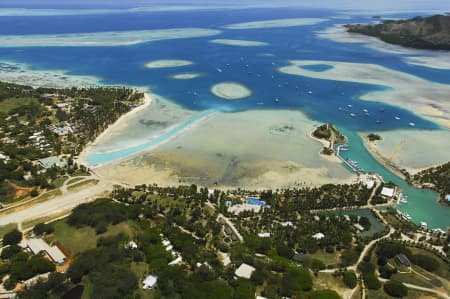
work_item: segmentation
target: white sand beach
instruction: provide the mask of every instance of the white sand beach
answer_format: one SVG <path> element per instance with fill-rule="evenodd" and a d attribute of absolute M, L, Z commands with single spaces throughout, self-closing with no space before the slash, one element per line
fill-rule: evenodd
<path fill-rule="evenodd" d="M 120 162 L 106 165 L 95 170 L 100 175 L 134 184 L 154 182 L 163 185 L 194 183 L 210 186 L 216 182 L 223 188 L 239 186 L 258 189 L 319 184 L 353 182 L 354 176 L 340 164 L 326 160 L 318 153 L 323 145 L 307 136 L 314 126 L 314 122 L 308 119 L 301 111 L 273 111 L 251 111 L 235 113 L 220 114 L 205 124 L 194 128 L 153 150 Z"/>
<path fill-rule="evenodd" d="M 290 27 L 302 26 L 313 25 L 323 22 L 328 20 L 327 19 L 319 18 L 289 18 L 285 19 L 277 19 L 260 21 L 237 23 L 224 26 L 224 28 L 241 30 L 252 29 L 277 28 Z"/>
<path fill-rule="evenodd" d="M 249 47 L 267 46 L 269 44 L 268 43 L 257 41 L 244 40 L 230 39 L 215 39 L 208 42 L 212 43 L 226 45 L 232 46 Z"/>
<path fill-rule="evenodd" d="M 170 68 L 186 66 L 194 64 L 193 63 L 193 62 L 188 60 L 170 59 L 165 59 L 161 60 L 157 60 L 146 63 L 144 67 L 152 69 L 157 68 Z"/>
<path fill-rule="evenodd" d="M 409 173 L 413 174 L 423 169 L 450 161 L 450 152 L 445 150 L 450 148 L 450 131 L 445 129 L 441 130 L 423 130 L 412 129 L 408 130 L 397 130 L 377 132 L 365 132 L 360 134 L 364 137 L 371 133 L 375 133 L 381 136 L 382 140 L 371 142 L 365 141 L 365 145 L 374 157 L 383 160 L 384 164 L 392 163 L 397 169 L 406 169 Z"/>
<path fill-rule="evenodd" d="M 447 100 L 450 93 L 450 85 L 432 82 L 412 75 L 373 64 L 355 63 L 332 61 L 294 60 L 287 66 L 278 68 L 280 72 L 298 76 L 302 76 L 319 79 L 361 83 L 371 84 L 384 86 L 389 88 L 385 90 L 370 92 L 361 96 L 361 100 L 384 102 L 393 105 L 411 110 L 446 127 L 450 128 L 450 101 Z M 325 65 L 331 66 L 331 68 L 321 71 L 306 70 L 304 66 Z"/>
<path fill-rule="evenodd" d="M 197 73 L 191 72 L 193 73 L 183 73 L 177 74 L 170 76 L 170 78 L 178 80 L 188 80 L 198 78 L 203 76 L 205 75 L 201 73 Z"/>
<path fill-rule="evenodd" d="M 229 100 L 236 100 L 245 98 L 251 96 L 252 92 L 252 91 L 245 86 L 239 83 L 233 82 L 224 82 L 212 86 L 210 92 L 211 90 L 211 93 L 218 97 Z"/>
<path fill-rule="evenodd" d="M 44 47 L 97 46 L 123 46 L 155 41 L 175 39 L 180 39 L 213 36 L 221 33 L 220 30 L 197 28 L 175 28 L 173 29 L 139 30 L 131 31 L 120 31 L 102 32 L 80 33 L 58 34 L 38 34 L 16 35 L 0 35 L 0 47 Z"/>
<path fill-rule="evenodd" d="M 92 150 L 96 145 L 101 144 L 113 134 L 117 131 L 126 126 L 131 119 L 135 118 L 137 114 L 146 109 L 151 105 L 153 100 L 149 93 L 145 92 L 142 100 L 143 102 L 142 104 L 123 115 L 115 122 L 112 124 L 98 136 L 97 137 L 94 142 L 89 143 L 80 154 L 78 158 L 78 162 L 82 164 L 87 164 L 86 160 L 85 160 L 87 156 Z"/>

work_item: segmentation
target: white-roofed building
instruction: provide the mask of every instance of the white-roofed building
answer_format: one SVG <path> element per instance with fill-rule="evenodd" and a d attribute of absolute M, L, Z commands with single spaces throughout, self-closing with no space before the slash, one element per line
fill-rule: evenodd
<path fill-rule="evenodd" d="M 180 256 L 178 257 L 174 260 L 167 264 L 170 265 L 176 265 L 181 263 L 182 261 L 182 257 Z"/>
<path fill-rule="evenodd" d="M 125 248 L 128 249 L 137 249 L 138 247 L 138 246 L 134 241 L 130 241 L 130 242 L 126 244 Z"/>
<path fill-rule="evenodd" d="M 243 263 L 236 269 L 235 274 L 237 277 L 242 278 L 250 279 L 252 274 L 256 269 L 253 267 L 247 264 Z"/>
<path fill-rule="evenodd" d="M 383 187 L 381 193 L 381 195 L 391 198 L 394 196 L 394 192 L 395 192 L 394 188 Z"/>
<path fill-rule="evenodd" d="M 323 233 L 319 232 L 315 234 L 311 237 L 317 240 L 320 240 L 324 238 L 325 236 Z"/>
<path fill-rule="evenodd" d="M 261 209 L 261 207 L 260 205 L 256 205 L 250 204 L 244 203 L 246 204 L 238 204 L 231 206 L 228 208 L 228 212 L 232 213 L 236 215 L 240 214 L 241 212 L 248 211 L 252 211 L 256 213 L 259 213 Z"/>
<path fill-rule="evenodd" d="M 143 281 L 143 288 L 146 289 L 153 289 L 155 286 L 157 282 L 157 276 L 149 275 Z"/>
<path fill-rule="evenodd" d="M 47 255 L 54 263 L 58 264 L 62 264 L 66 261 L 66 257 L 62 251 L 56 246 L 52 246 L 50 247 L 44 240 L 35 238 L 30 238 L 32 239 L 24 240 L 22 241 L 21 246 L 25 248 L 28 248 L 33 254 L 37 255 L 42 253 Z"/>
<path fill-rule="evenodd" d="M 263 232 L 265 233 L 258 233 L 258 237 L 263 238 L 270 238 L 271 234 L 267 232 Z"/>

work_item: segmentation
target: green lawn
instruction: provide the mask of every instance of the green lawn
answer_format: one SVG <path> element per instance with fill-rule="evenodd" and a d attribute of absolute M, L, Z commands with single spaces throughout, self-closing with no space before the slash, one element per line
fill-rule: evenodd
<path fill-rule="evenodd" d="M 94 186 L 94 185 L 98 184 L 99 180 L 94 179 L 90 179 L 90 180 L 83 181 L 72 185 L 67 188 L 67 189 L 72 191 L 82 187 Z"/>
<path fill-rule="evenodd" d="M 17 224 L 15 223 L 10 223 L 12 224 L 3 225 L 5 226 L 0 226 L 0 239 L 2 239 L 5 234 L 14 229 L 17 228 Z"/>
<path fill-rule="evenodd" d="M 57 178 L 53 181 L 53 185 L 56 187 L 54 188 L 60 188 L 68 178 L 67 176 L 62 176 Z"/>
<path fill-rule="evenodd" d="M 6 99 L 2 101 L 0 101 L 0 112 L 8 113 L 9 112 L 14 109 L 23 105 L 27 105 L 33 103 L 38 103 L 37 99 L 31 98 L 9 98 L 11 99 Z"/>
<path fill-rule="evenodd" d="M 388 295 L 383 291 L 383 287 L 381 289 L 376 291 L 370 290 L 369 291 L 367 297 L 367 299 L 393 299 L 394 297 Z M 423 296 L 433 296 L 433 298 L 437 297 L 433 294 L 425 292 L 409 289 L 408 290 L 408 295 L 407 297 L 403 297 L 403 299 L 415 299 L 420 298 Z"/>
<path fill-rule="evenodd" d="M 440 266 L 438 270 L 433 273 L 447 280 L 450 280 L 450 276 L 449 265 L 442 260 L 441 258 L 434 254 L 426 250 L 412 247 L 407 247 L 410 248 L 413 254 L 421 254 L 429 256 L 437 260 L 440 264 Z"/>
<path fill-rule="evenodd" d="M 50 241 L 58 241 L 68 253 L 72 252 L 75 254 L 96 247 L 97 238 L 116 235 L 120 233 L 124 233 L 131 236 L 133 235 L 133 230 L 128 222 L 119 223 L 118 225 L 109 226 L 107 231 L 103 234 L 97 235 L 94 228 L 88 227 L 76 228 L 67 224 L 66 219 L 62 219 L 52 223 L 55 230 L 53 234 L 49 237 Z"/>
<path fill-rule="evenodd" d="M 326 251 L 322 250 L 318 250 L 313 254 L 307 254 L 305 255 L 311 259 L 317 259 L 322 261 L 326 266 L 331 265 L 335 265 L 335 266 L 339 264 L 340 260 L 339 255 L 340 257 L 340 252 L 328 253 Z"/>

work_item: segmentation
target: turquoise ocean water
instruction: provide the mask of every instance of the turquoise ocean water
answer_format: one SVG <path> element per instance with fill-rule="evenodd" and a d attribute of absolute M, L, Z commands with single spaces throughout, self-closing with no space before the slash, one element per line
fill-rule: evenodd
<path fill-rule="evenodd" d="M 402 108 L 382 103 L 361 101 L 358 97 L 370 91 L 383 90 L 388 87 L 308 78 L 278 73 L 277 68 L 288 64 L 288 60 L 294 59 L 339 61 L 376 64 L 436 82 L 450 84 L 450 71 L 409 65 L 402 60 L 403 54 L 381 52 L 367 48 L 360 44 L 339 43 L 317 37 L 315 32 L 328 28 L 336 24 L 373 21 L 368 17 L 352 17 L 346 21 L 335 17 L 338 12 L 323 10 L 277 9 L 251 9 L 245 10 L 220 10 L 161 12 L 60 16 L 0 17 L 0 35 L 18 35 L 72 33 L 194 27 L 222 30 L 221 34 L 211 37 L 158 41 L 127 46 L 107 47 L 52 47 L 0 48 L 0 60 L 32 64 L 35 69 L 60 69 L 69 70 L 71 74 L 94 75 L 102 78 L 102 84 L 126 84 L 134 86 L 150 86 L 153 92 L 171 99 L 187 109 L 207 112 L 217 111 L 230 113 L 255 109 L 300 109 L 316 122 L 330 122 L 336 124 L 349 138 L 351 150 L 343 154 L 357 161 L 364 170 L 378 172 L 384 179 L 400 185 L 409 197 L 409 204 L 399 208 L 411 214 L 415 222 L 426 221 L 430 227 L 450 227 L 450 210 L 437 204 L 437 193 L 412 188 L 373 159 L 364 147 L 357 131 L 409 129 L 408 122 L 414 122 L 419 129 L 439 129 L 438 125 Z M 242 22 L 300 17 L 326 18 L 325 22 L 308 26 L 243 30 L 225 29 L 225 25 Z M 243 84 L 252 90 L 252 96 L 243 100 L 227 101 L 210 94 L 210 86 L 225 81 L 235 81 Z M 180 125 L 154 141 L 121 151 L 89 156 L 91 164 L 103 163 L 135 153 L 174 135 L 196 119 Z M 190 59 L 194 64 L 178 68 L 150 69 L 144 67 L 145 63 L 160 59 Z M 212 38 L 253 40 L 268 43 L 262 47 L 238 47 L 209 43 Z M 362 113 L 363 109 L 370 110 L 370 117 L 349 117 L 348 113 L 339 113 L 338 107 L 352 105 L 351 111 Z M 175 80 L 169 77 L 180 72 L 199 72 L 204 76 L 191 80 Z M 329 66 L 324 63 L 308 68 L 318 72 L 326 70 Z M 412 15 L 397 15 L 394 17 L 408 17 Z M 401 121 L 394 120 L 394 116 L 399 116 Z M 307 94 L 310 89 L 314 94 Z"/>

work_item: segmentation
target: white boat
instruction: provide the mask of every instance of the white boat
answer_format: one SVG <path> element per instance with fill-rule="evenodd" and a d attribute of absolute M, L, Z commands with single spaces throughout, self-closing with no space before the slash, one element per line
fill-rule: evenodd
<path fill-rule="evenodd" d="M 216 68 L 216 70 L 220 73 L 222 73 L 222 69 L 220 68 Z"/>
<path fill-rule="evenodd" d="M 338 110 L 341 111 L 344 109 L 342 107 L 338 107 Z"/>
<path fill-rule="evenodd" d="M 308 94 L 312 94 L 313 92 L 310 90 L 309 89 Z"/>
<path fill-rule="evenodd" d="M 363 113 L 364 111 L 367 115 L 368 111 L 367 109 L 363 109 Z"/>
<path fill-rule="evenodd" d="M 396 120 L 400 120 L 400 117 L 396 116 L 393 118 Z"/>
<path fill-rule="evenodd" d="M 350 116 L 355 117 L 357 115 L 354 113 L 350 113 Z"/>
<path fill-rule="evenodd" d="M 412 128 L 413 126 L 414 128 L 415 124 L 414 122 L 410 122 L 409 124 Z"/>
<path fill-rule="evenodd" d="M 275 103 L 279 103 L 279 99 L 277 97 L 275 100 Z"/>
<path fill-rule="evenodd" d="M 350 104 L 346 105 L 350 108 L 352 108 L 352 105 Z"/>

